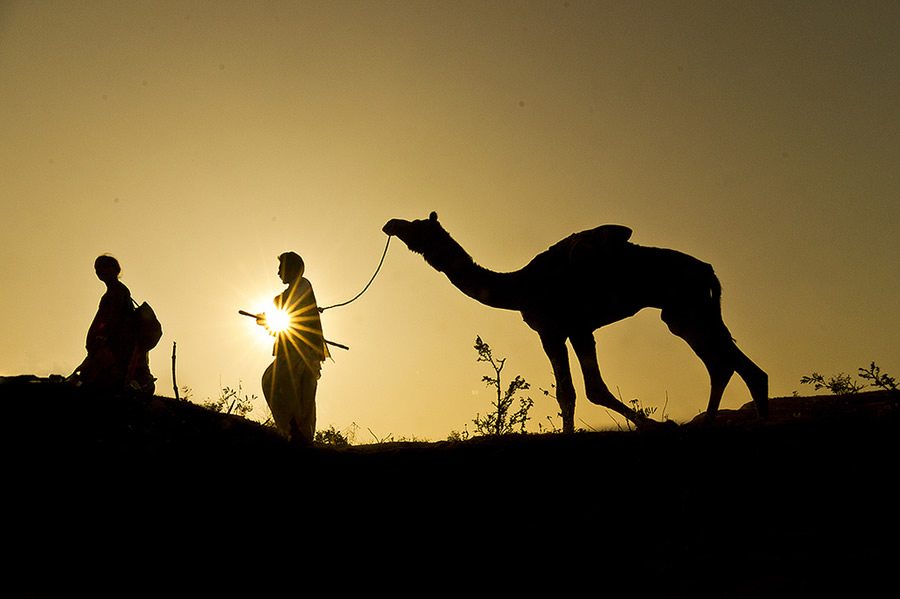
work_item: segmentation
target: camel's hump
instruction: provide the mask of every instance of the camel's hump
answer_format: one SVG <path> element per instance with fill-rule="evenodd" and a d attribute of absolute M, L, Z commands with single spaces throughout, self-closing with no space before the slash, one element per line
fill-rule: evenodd
<path fill-rule="evenodd" d="M 563 252 L 568 259 L 578 259 L 583 257 L 592 256 L 623 246 L 629 239 L 632 233 L 631 229 L 623 225 L 608 224 L 574 234 L 562 240 L 550 248 L 550 252 Z"/>

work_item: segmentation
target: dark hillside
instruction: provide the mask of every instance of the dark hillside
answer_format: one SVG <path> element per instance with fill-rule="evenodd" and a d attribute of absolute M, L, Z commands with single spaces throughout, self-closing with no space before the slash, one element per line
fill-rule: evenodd
<path fill-rule="evenodd" d="M 849 397 L 786 398 L 773 400 L 773 421 L 757 423 L 750 409 L 723 412 L 716 426 L 687 425 L 650 431 L 515 436 L 459 442 L 416 443 L 296 450 L 268 429 L 244 419 L 217 414 L 190 403 L 159 397 L 142 399 L 95 397 L 63 384 L 17 378 L 2 381 L 6 546 L 13 549 L 11 582 L 37 591 L 95 589 L 97 566 L 129 579 L 158 580 L 164 572 L 236 572 L 317 572 L 319 567 L 341 565 L 366 587 L 400 591 L 413 577 L 468 588 L 475 572 L 504 572 L 504 584 L 603 589 L 613 585 L 662 588 L 669 597 L 711 590 L 718 596 L 759 596 L 773 590 L 806 590 L 848 583 L 861 590 L 896 564 L 900 414 L 895 398 L 877 392 Z"/>

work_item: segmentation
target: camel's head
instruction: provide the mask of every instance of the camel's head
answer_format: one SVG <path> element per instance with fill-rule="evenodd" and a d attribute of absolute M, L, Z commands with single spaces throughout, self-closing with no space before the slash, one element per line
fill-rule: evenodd
<path fill-rule="evenodd" d="M 438 220 L 436 212 L 431 212 L 429 219 L 409 221 L 398 219 L 391 219 L 383 228 L 383 232 L 392 236 L 396 236 L 406 244 L 409 250 L 421 254 L 428 248 L 435 233 L 444 231 Z"/>

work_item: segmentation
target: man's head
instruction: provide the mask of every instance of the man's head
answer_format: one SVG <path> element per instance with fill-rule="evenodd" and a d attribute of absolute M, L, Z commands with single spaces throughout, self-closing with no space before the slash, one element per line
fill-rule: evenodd
<path fill-rule="evenodd" d="M 299 279 L 303 276 L 305 269 L 304 263 L 301 257 L 297 254 L 293 252 L 285 252 L 279 256 L 279 271 L 278 273 L 282 280 L 286 284 Z"/>

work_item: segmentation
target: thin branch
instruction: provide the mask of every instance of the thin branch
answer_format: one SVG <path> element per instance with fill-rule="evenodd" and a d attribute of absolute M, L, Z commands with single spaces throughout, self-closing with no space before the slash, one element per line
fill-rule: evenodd
<path fill-rule="evenodd" d="M 172 362 L 172 380 L 174 391 L 175 399 L 179 401 L 179 394 L 176 379 L 176 343 L 177 342 L 173 341 Z"/>

